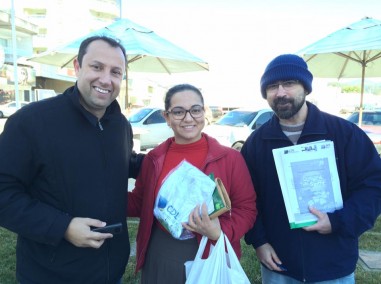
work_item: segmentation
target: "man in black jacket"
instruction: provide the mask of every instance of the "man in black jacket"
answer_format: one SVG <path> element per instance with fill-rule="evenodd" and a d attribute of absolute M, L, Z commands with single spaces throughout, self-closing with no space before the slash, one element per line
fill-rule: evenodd
<path fill-rule="evenodd" d="M 118 283 L 122 277 L 129 257 L 130 247 L 126 222 L 126 201 L 128 178 L 137 176 L 142 158 L 133 152 L 132 131 L 131 126 L 122 113 L 116 99 L 119 93 L 126 64 L 125 49 L 115 40 L 102 36 L 94 36 L 83 41 L 74 63 L 77 79 L 76 85 L 68 89 L 61 95 L 35 103 L 30 104 L 9 118 L 0 137 L 0 225 L 18 234 L 16 275 L 19 283 Z M 123 227 L 120 234 L 102 233 L 91 231 L 96 227 L 103 226 L 121 222 Z"/>

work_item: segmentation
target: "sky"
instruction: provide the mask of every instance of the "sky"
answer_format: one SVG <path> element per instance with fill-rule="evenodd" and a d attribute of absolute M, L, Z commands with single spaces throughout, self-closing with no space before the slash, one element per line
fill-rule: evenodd
<path fill-rule="evenodd" d="M 217 0 L 122 0 L 122 6 L 121 15 L 135 22 L 152 30 L 166 39 L 208 62 L 210 70 L 206 71 L 167 75 L 148 75 L 157 80 L 169 86 L 180 83 L 190 83 L 200 88 L 209 104 L 227 104 L 240 106 L 251 105 L 262 105 L 266 103 L 261 97 L 259 86 L 260 78 L 267 64 L 278 55 L 286 53 L 294 53 L 333 32 L 360 20 L 365 17 L 370 17 L 381 20 L 381 0 Z"/>

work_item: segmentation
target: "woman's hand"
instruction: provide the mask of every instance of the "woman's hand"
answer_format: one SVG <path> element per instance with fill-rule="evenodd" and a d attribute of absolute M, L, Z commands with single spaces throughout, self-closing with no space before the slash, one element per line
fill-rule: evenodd
<path fill-rule="evenodd" d="M 221 234 L 221 230 L 220 223 L 218 218 L 210 219 L 208 214 L 207 207 L 204 202 L 201 207 L 201 215 L 200 212 L 200 205 L 197 205 L 192 211 L 189 216 L 188 224 L 182 223 L 183 227 L 188 230 L 194 232 L 207 236 L 210 240 L 217 240 Z"/>

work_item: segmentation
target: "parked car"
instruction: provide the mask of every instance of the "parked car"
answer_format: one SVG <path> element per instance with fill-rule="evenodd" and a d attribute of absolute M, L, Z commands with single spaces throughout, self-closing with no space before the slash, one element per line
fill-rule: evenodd
<path fill-rule="evenodd" d="M 8 117 L 16 112 L 19 108 L 16 107 L 16 103 L 15 101 L 11 101 L 11 102 L 1 105 L 0 106 L 0 118 L 3 118 Z M 20 108 L 29 104 L 29 102 L 21 101 L 20 102 Z"/>
<path fill-rule="evenodd" d="M 223 110 L 222 107 L 218 106 L 209 106 L 210 110 L 211 110 L 213 119 L 214 121 L 219 119 L 223 114 Z"/>
<path fill-rule="evenodd" d="M 381 109 L 378 109 L 374 110 L 363 110 L 362 114 L 362 118 L 361 129 L 363 129 L 367 134 L 374 144 L 381 144 Z M 353 123 L 358 124 L 359 120 L 359 111 L 355 111 L 346 119 Z"/>
<path fill-rule="evenodd" d="M 253 131 L 257 129 L 271 118 L 274 112 L 270 109 L 261 109 L 259 110 L 243 108 L 239 108 L 228 112 L 224 115 L 215 123 L 211 125 L 205 127 L 204 132 L 213 137 L 217 139 L 221 144 L 232 148 L 240 151 L 243 145 L 247 138 Z"/>
<path fill-rule="evenodd" d="M 212 110 L 208 106 L 204 106 L 205 112 L 205 125 L 209 125 L 214 121 L 213 116 Z"/>
<path fill-rule="evenodd" d="M 140 141 L 135 141 L 135 143 L 140 143 L 140 150 L 143 151 L 155 147 L 168 138 L 173 136 L 173 131 L 167 124 L 162 114 L 163 109 L 159 108 L 149 107 L 145 107 L 138 110 L 129 116 L 128 119 L 131 124 L 133 131 L 135 140 L 136 139 Z"/>

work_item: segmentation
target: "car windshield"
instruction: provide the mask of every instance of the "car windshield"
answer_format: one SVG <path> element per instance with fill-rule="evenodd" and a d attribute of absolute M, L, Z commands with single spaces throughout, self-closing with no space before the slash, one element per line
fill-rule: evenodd
<path fill-rule="evenodd" d="M 226 113 L 222 118 L 215 123 L 218 125 L 225 125 L 241 127 L 244 126 L 248 126 L 251 122 L 256 116 L 258 112 L 242 111 L 232 111 L 227 113 Z"/>
<path fill-rule="evenodd" d="M 381 125 L 381 112 L 363 112 L 362 117 L 362 124 L 365 125 Z M 358 112 L 354 112 L 346 119 L 350 121 L 351 122 L 357 124 L 359 120 L 359 114 Z"/>
<path fill-rule="evenodd" d="M 353 113 L 346 119 L 349 121 L 353 123 L 358 123 L 359 119 L 359 114 L 357 113 Z"/>
<path fill-rule="evenodd" d="M 135 123 L 139 122 L 147 116 L 152 110 L 151 108 L 144 108 L 131 115 L 129 118 L 130 123 Z"/>

